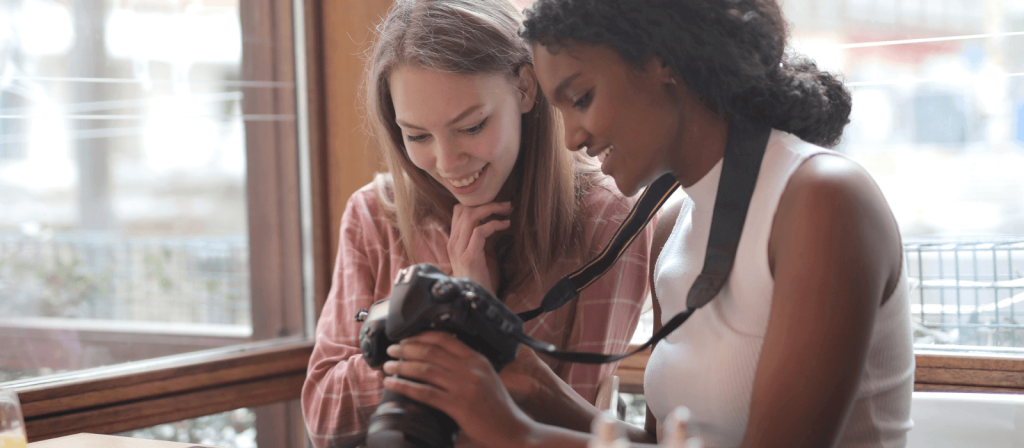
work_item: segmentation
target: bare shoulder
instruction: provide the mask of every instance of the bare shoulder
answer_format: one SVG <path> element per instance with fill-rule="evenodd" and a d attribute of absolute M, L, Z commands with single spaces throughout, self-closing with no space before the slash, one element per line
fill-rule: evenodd
<path fill-rule="evenodd" d="M 859 260 L 867 271 L 876 272 L 883 277 L 885 283 L 895 285 L 902 259 L 902 249 L 899 231 L 892 213 L 880 189 L 866 170 L 853 161 L 839 155 L 823 154 L 809 158 L 792 175 L 779 202 L 773 224 L 769 246 L 769 260 L 774 274 L 780 252 L 786 248 L 806 248 L 799 258 L 809 263 L 826 258 L 847 260 L 851 263 Z"/>
<path fill-rule="evenodd" d="M 807 159 L 792 175 L 780 200 L 776 219 L 786 219 L 790 217 L 818 217 L 814 221 L 826 222 L 841 218 L 857 217 L 857 222 L 868 220 L 879 227 L 872 230 L 896 230 L 891 211 L 880 189 L 865 169 L 851 160 L 837 155 L 823 154 Z"/>

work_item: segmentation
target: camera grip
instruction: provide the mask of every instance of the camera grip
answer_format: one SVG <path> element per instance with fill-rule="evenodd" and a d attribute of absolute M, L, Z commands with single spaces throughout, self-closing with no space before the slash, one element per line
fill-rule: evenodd
<path fill-rule="evenodd" d="M 387 338 L 386 331 L 386 321 L 382 319 L 365 322 L 361 329 L 359 338 L 361 351 L 364 358 L 367 363 L 371 368 L 378 369 L 387 361 L 393 359 L 386 352 L 387 348 L 393 343 Z"/>

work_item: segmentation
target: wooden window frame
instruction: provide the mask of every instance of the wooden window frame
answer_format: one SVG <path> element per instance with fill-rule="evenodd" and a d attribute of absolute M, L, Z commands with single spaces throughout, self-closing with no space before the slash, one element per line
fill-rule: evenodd
<path fill-rule="evenodd" d="M 315 321 L 306 323 L 303 292 L 317 298 L 315 305 L 317 316 L 329 288 L 333 262 L 331 237 L 332 220 L 327 156 L 323 18 L 327 6 L 323 0 L 295 0 L 291 2 L 256 0 L 247 3 L 242 22 L 244 36 L 262 36 L 260 41 L 243 44 L 243 72 L 248 79 L 294 83 L 296 75 L 304 75 L 308 122 L 308 178 L 300 179 L 297 127 L 303 123 L 289 122 L 246 130 L 247 190 L 254 339 L 267 340 L 5 383 L 19 392 L 30 442 L 81 432 L 116 433 L 246 407 L 256 408 L 258 419 L 274 422 L 266 432 L 261 424 L 256 438 L 261 446 L 305 446 L 307 438 L 298 402 L 313 344 L 311 336 Z M 296 111 L 296 89 L 244 89 L 244 113 L 265 113 L 269 110 Z M 308 229 L 312 277 L 304 282 L 300 199 L 301 180 L 309 183 L 311 224 Z M 294 70 L 279 61 L 294 61 L 294 46 L 277 46 L 280 35 L 295 39 L 292 20 L 294 10 L 302 11 L 305 70 Z M 329 3 L 335 17 L 344 17 L 343 4 L 359 4 L 359 0 Z M 353 17 L 342 25 L 363 26 L 369 31 L 370 17 Z M 340 90 L 356 89 L 338 83 Z M 311 282 L 312 292 L 303 290 Z"/>
<path fill-rule="evenodd" d="M 298 336 L 116 365 L 21 381 L 17 385 L 30 441 L 42 440 L 81 432 L 114 433 L 246 407 L 263 406 L 297 398 L 303 384 L 312 343 Z"/>
<path fill-rule="evenodd" d="M 914 391 L 1006 393 L 1024 393 L 1024 357 L 1010 355 L 981 353 L 951 353 L 938 350 L 915 349 L 915 366 Z M 620 379 L 620 392 L 642 394 L 644 374 L 652 349 L 622 360 L 615 373 Z M 632 345 L 629 350 L 640 348 Z"/>
<path fill-rule="evenodd" d="M 269 340 L 7 383 L 19 392 L 31 442 L 79 432 L 114 433 L 251 406 L 277 423 L 270 434 L 260 431 L 257 435 L 260 446 L 303 446 L 308 442 L 298 403 L 313 343 L 312 332 L 331 286 L 340 220 L 348 197 L 371 179 L 379 164 L 362 129 L 357 104 L 364 52 L 372 37 L 372 27 L 391 5 L 389 0 L 296 0 L 292 3 L 257 0 L 261 13 L 250 25 L 277 33 L 291 33 L 292 8 L 298 3 L 303 19 L 301 34 L 304 45 L 308 155 L 308 178 L 299 177 L 299 147 L 294 131 L 262 131 L 247 136 L 247 158 L 250 235 L 250 247 L 255 337 L 276 336 Z M 295 56 L 278 47 L 253 54 L 251 69 L 265 80 L 295 81 L 273 61 Z M 286 105 L 296 100 L 292 94 L 254 90 L 245 92 L 255 113 L 268 104 Z M 310 224 L 303 229 L 299 208 L 300 181 L 308 182 Z M 312 322 L 303 311 L 303 284 L 311 284 L 313 304 Z M 313 274 L 304 282 L 302 247 L 309 247 L 306 260 Z M 305 246 L 299 234 L 305 230 L 310 240 Z"/>

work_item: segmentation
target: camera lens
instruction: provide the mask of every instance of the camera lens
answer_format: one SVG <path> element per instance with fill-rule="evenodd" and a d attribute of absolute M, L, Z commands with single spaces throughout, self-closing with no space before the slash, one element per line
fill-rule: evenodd
<path fill-rule="evenodd" d="M 446 448 L 454 446 L 454 437 L 458 428 L 457 424 L 443 412 L 386 389 L 377 410 L 371 417 L 366 441 L 369 448 Z"/>

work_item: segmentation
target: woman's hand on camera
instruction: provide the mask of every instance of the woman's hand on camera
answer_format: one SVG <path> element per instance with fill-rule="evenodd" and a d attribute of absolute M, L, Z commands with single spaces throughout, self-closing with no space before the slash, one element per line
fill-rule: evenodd
<path fill-rule="evenodd" d="M 471 349 L 450 334 L 441 332 L 426 332 L 388 347 L 388 354 L 400 360 L 385 362 L 384 371 L 389 375 L 397 375 L 402 378 L 390 376 L 385 379 L 384 387 L 440 410 L 455 420 L 466 435 L 476 444 L 487 447 L 519 446 L 528 438 L 534 423 L 523 411 L 518 408 L 490 363 L 484 356 Z"/>
<path fill-rule="evenodd" d="M 506 219 L 498 219 L 480 223 L 493 215 L 506 216 L 512 212 L 511 202 L 492 202 L 487 204 L 473 207 L 456 204 L 453 211 L 452 225 L 447 249 L 452 267 L 453 276 L 470 278 L 496 294 L 497 285 L 497 266 L 495 256 L 487 254 L 487 239 L 497 232 L 510 228 L 510 221 Z"/>
<path fill-rule="evenodd" d="M 593 405 L 577 393 L 572 387 L 567 384 L 531 349 L 521 344 L 516 359 L 501 371 L 500 376 L 506 388 L 519 407 L 537 422 L 582 431 L 588 431 L 595 416 L 600 413 Z"/>
<path fill-rule="evenodd" d="M 506 389 L 515 402 L 529 412 L 531 407 L 547 386 L 549 382 L 558 380 L 557 376 L 546 363 L 544 363 L 534 351 L 524 345 L 520 345 L 516 359 L 501 370 L 500 377 Z"/>

